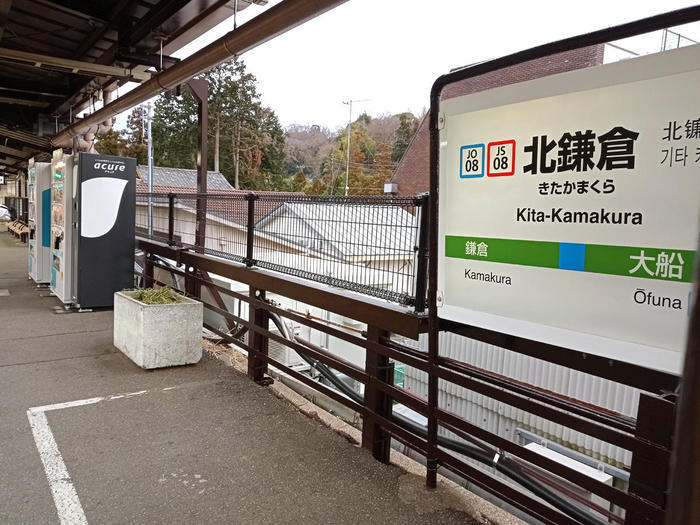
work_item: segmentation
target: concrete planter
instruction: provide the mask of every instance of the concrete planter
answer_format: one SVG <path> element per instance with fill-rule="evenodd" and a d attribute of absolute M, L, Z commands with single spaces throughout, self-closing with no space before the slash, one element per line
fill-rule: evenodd
<path fill-rule="evenodd" d="M 147 305 L 131 297 L 128 292 L 116 292 L 114 296 L 114 345 L 140 367 L 149 369 L 197 363 L 202 357 L 202 332 L 203 304 L 188 298 L 182 303 L 162 305 Z"/>

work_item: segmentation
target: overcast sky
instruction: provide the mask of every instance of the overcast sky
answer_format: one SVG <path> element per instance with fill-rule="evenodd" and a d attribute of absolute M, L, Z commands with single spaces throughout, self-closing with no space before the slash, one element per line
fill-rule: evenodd
<path fill-rule="evenodd" d="M 344 4 L 243 55 L 249 71 L 256 76 L 263 102 L 276 112 L 284 127 L 294 123 L 323 125 L 333 129 L 348 124 L 348 106 L 342 104 L 343 100 L 370 99 L 353 105 L 354 116 L 365 110 L 371 115 L 409 111 L 420 114 L 428 105 L 431 85 L 438 76 L 456 67 L 500 56 L 540 44 L 675 9 L 692 5 L 690 1 L 606 0 L 587 0 L 582 2 L 542 1 L 529 2 L 498 0 L 488 2 L 469 2 L 465 0 L 350 0 Z M 234 28 L 233 20 L 229 19 L 174 55 L 183 58 Z M 635 51 L 646 53 L 658 50 L 662 39 L 658 33 L 651 38 L 623 43 Z M 238 26 L 282 0 L 269 0 L 267 7 L 252 6 L 239 13 Z M 692 26 L 680 28 L 680 32 L 700 41 L 700 29 Z"/>

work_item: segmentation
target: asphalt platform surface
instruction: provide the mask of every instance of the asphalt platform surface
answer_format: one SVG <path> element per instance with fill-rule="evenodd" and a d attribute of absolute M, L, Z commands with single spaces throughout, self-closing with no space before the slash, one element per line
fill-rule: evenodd
<path fill-rule="evenodd" d="M 139 368 L 112 346 L 112 310 L 58 315 L 53 309 L 61 303 L 26 277 L 27 248 L 4 231 L 0 233 L 0 524 L 37 524 L 70 523 L 114 524 L 233 523 L 386 523 L 409 524 L 472 523 L 467 514 L 444 508 L 427 512 L 414 502 L 402 500 L 398 491 L 403 471 L 377 462 L 368 454 L 321 424 L 302 415 L 289 404 L 216 359 L 206 358 L 196 365 L 147 372 Z M 29 410 L 39 411 L 43 433 L 31 430 Z M 85 520 L 78 513 L 67 488 L 73 490 Z M 39 450 L 43 450 L 50 467 L 45 467 Z M 35 408 L 64 403 L 49 410 Z M 54 468 L 62 463 L 66 471 Z"/>

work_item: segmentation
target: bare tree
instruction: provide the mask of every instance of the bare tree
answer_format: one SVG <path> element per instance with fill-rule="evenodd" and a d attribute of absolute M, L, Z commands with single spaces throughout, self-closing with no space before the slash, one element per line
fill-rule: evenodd
<path fill-rule="evenodd" d="M 285 155 L 287 162 L 287 170 L 290 174 L 301 170 L 310 180 L 317 180 L 321 175 L 321 160 L 331 152 L 333 145 L 333 134 L 326 128 L 315 125 L 307 126 L 295 124 L 286 129 Z"/>

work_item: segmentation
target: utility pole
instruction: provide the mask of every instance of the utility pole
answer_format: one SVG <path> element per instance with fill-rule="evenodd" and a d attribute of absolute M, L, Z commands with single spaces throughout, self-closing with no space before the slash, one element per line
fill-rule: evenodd
<path fill-rule="evenodd" d="M 343 101 L 343 104 L 349 105 L 349 118 L 347 134 L 347 148 L 346 171 L 345 196 L 348 196 L 349 188 L 349 173 L 350 151 L 351 134 L 352 116 L 352 106 L 353 102 L 362 102 L 370 100 L 368 99 L 362 99 L 360 100 L 353 100 Z"/>
<path fill-rule="evenodd" d="M 147 106 L 147 117 L 148 139 L 148 190 L 149 194 L 148 203 L 148 234 L 150 238 L 153 234 L 153 213 L 152 198 L 151 194 L 153 193 L 153 150 L 151 126 L 152 120 L 152 107 L 150 101 Z"/>
<path fill-rule="evenodd" d="M 329 190 L 329 194 L 332 195 L 334 194 L 334 151 L 332 148 L 331 153 L 331 169 L 330 167 L 331 174 Z"/>

